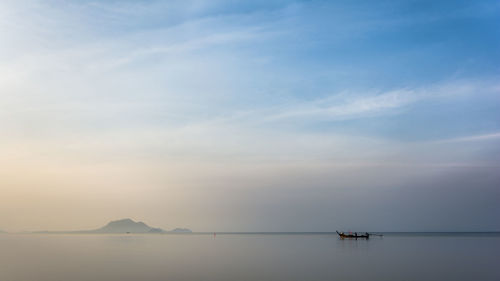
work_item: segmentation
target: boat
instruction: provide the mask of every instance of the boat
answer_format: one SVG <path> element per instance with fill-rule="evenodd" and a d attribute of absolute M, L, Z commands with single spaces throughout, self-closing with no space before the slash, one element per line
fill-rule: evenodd
<path fill-rule="evenodd" d="M 347 238 L 352 239 L 369 239 L 370 234 L 366 232 L 364 233 L 366 234 L 358 234 L 356 231 L 353 235 L 352 233 L 347 234 L 343 232 L 336 231 L 340 238 L 343 239 Z"/>

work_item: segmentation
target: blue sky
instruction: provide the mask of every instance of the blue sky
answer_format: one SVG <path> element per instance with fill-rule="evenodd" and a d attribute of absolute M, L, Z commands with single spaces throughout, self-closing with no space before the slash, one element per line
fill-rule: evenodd
<path fill-rule="evenodd" d="M 161 226 L 190 226 L 196 229 L 245 230 L 333 230 L 332 226 L 405 230 L 441 230 L 500 229 L 494 214 L 499 213 L 500 123 L 500 3 L 494 1 L 42 1 L 3 1 L 0 6 L 0 120 L 3 178 L 0 183 L 6 194 L 0 201 L 6 211 L 26 209 L 23 213 L 0 214 L 0 227 L 17 229 L 29 227 L 73 228 L 99 225 L 109 219 L 130 216 Z M 401 213 L 419 218 L 414 225 L 401 217 L 391 218 L 340 215 L 349 207 L 380 209 L 381 214 L 398 207 Z M 431 211 L 444 210 L 448 222 L 404 208 L 404 201 Z M 474 207 L 463 220 L 462 206 Z M 61 211 L 76 220 L 70 225 Z M 432 194 L 452 194 L 435 200 Z M 419 191 L 414 204 L 409 194 Z M 379 197 L 383 190 L 389 190 L 391 195 Z M 158 213 L 173 213 L 177 216 L 163 216 Z"/>

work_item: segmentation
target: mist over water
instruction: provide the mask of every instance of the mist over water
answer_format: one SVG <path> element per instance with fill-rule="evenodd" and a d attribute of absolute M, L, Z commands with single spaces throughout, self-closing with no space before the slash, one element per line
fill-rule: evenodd
<path fill-rule="evenodd" d="M 187 235 L 10 235 L 0 235 L 0 280 L 13 281 L 43 281 L 66 280 L 80 281 L 95 280 L 124 281 L 147 280 L 293 280 L 487 280 L 500 280 L 500 270 L 497 265 L 500 258 L 500 235 L 433 235 L 422 236 L 394 234 L 368 240 L 341 240 L 333 234 L 281 234 L 277 235 L 251 234 Z"/>

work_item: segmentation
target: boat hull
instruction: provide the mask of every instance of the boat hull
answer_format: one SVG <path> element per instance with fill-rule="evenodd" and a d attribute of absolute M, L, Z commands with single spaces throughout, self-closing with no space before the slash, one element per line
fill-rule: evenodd
<path fill-rule="evenodd" d="M 344 239 L 369 239 L 370 234 L 369 236 L 368 232 L 366 235 L 348 234 L 344 234 L 346 233 L 336 231 L 339 236 L 339 238 Z"/>

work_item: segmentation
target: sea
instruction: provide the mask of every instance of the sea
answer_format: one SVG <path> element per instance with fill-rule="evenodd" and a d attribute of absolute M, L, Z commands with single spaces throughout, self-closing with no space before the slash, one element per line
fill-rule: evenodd
<path fill-rule="evenodd" d="M 385 233 L 383 237 L 372 237 L 368 240 L 339 239 L 335 233 L 216 233 L 194 233 L 190 234 L 112 234 L 0 234 L 0 281 L 7 281 L 188 281 L 197 280 L 232 281 L 301 280 L 361 280 L 378 281 L 464 280 L 500 281 L 500 233 Z"/>

